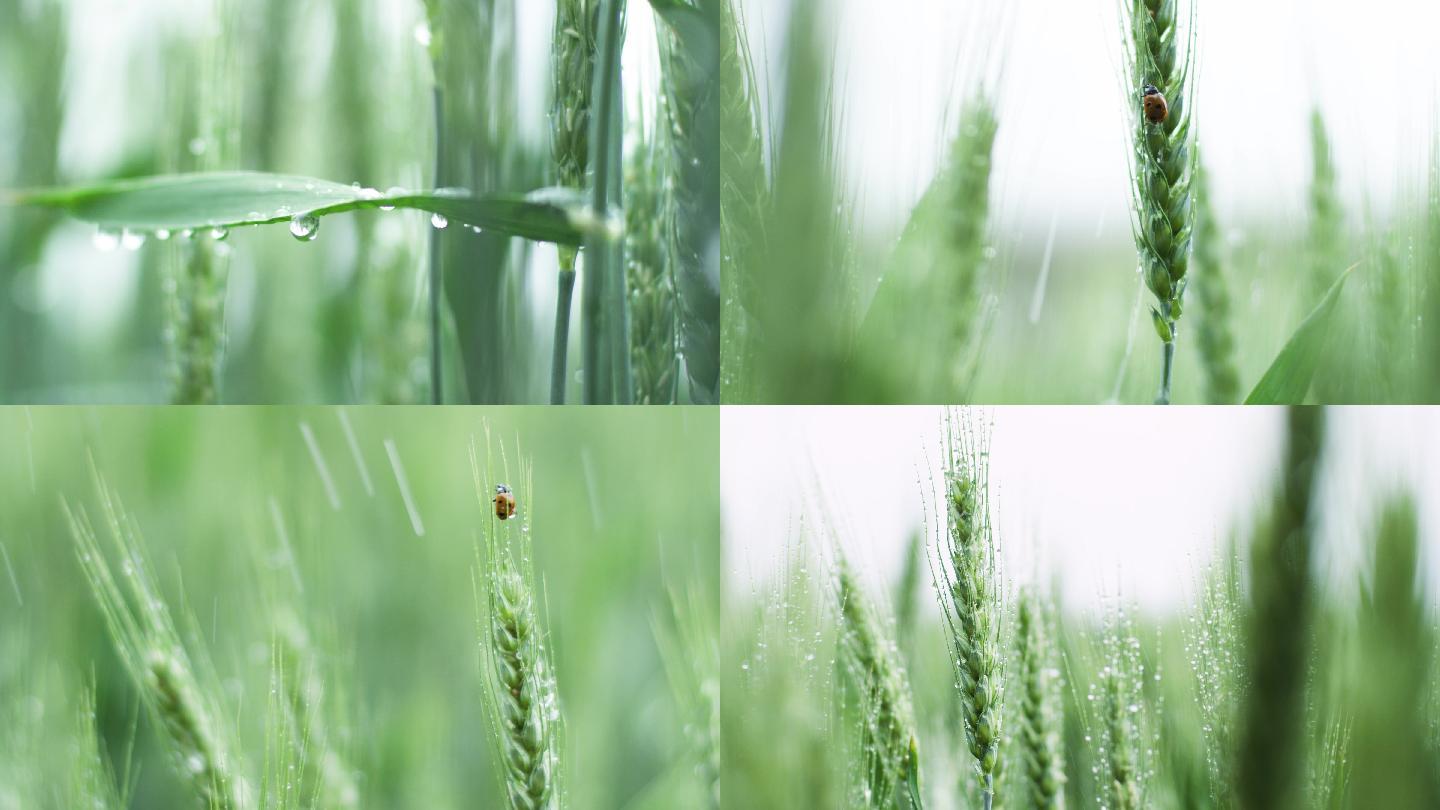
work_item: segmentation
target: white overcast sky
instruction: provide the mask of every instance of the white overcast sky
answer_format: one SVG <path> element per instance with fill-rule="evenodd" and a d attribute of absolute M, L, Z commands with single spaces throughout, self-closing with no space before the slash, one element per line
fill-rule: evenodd
<path fill-rule="evenodd" d="M 1080 608 L 1117 592 L 1155 610 L 1179 607 L 1200 568 L 1211 559 L 1233 525 L 1247 529 L 1256 508 L 1268 501 L 1283 446 L 1284 410 L 1270 408 L 1009 407 L 983 411 L 992 418 L 991 481 L 1007 568 L 1017 580 L 1058 575 L 1066 603 Z M 942 409 L 926 407 L 730 407 L 722 412 L 722 476 L 724 572 L 732 590 L 745 593 L 774 574 L 799 521 L 815 523 L 819 511 L 839 529 L 845 549 L 880 587 L 895 582 L 906 538 L 925 521 L 930 483 L 939 474 Z M 1336 582 L 1352 582 L 1377 503 L 1403 486 L 1422 498 L 1422 521 L 1432 582 L 1440 579 L 1440 476 L 1427 459 L 1440 458 L 1440 410 L 1417 408 L 1331 408 L 1322 502 L 1326 504 L 1321 573 Z"/>
<path fill-rule="evenodd" d="M 1057 212 L 1062 226 L 1104 231 L 1111 239 L 1128 239 L 1125 152 L 1117 0 L 827 0 L 837 27 L 837 94 L 844 105 L 851 182 L 863 190 L 870 228 L 896 229 L 937 163 L 953 68 L 974 50 L 967 38 L 998 43 L 1005 69 L 996 174 L 1004 215 L 1043 228 Z M 1440 4 L 1424 0 L 1201 0 L 1200 7 L 1199 127 L 1222 211 L 1289 214 L 1303 210 L 1309 167 L 1309 109 L 1318 102 L 1332 129 L 1342 188 L 1354 205 L 1368 196 L 1383 209 L 1398 185 L 1413 181 L 1433 139 L 1440 82 Z M 780 61 L 789 0 L 742 0 L 760 73 L 779 87 L 784 80 Z M 1009 16 L 1005 27 L 987 20 Z"/>

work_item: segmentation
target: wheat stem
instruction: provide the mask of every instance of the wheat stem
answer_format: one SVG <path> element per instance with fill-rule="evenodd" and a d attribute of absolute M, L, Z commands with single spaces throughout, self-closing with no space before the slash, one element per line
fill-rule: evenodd
<path fill-rule="evenodd" d="M 443 286 L 443 252 L 441 242 L 441 229 L 431 227 L 429 235 L 429 308 L 431 399 L 432 404 L 441 404 L 443 400 L 442 334 L 441 321 Z M 433 102 L 435 157 L 434 178 L 437 186 L 441 185 L 444 159 L 444 117 L 443 92 L 437 75 L 433 91 Z"/>
<path fill-rule="evenodd" d="M 600 17 L 600 0 L 559 0 L 556 7 L 552 61 L 553 95 L 551 117 L 552 154 L 558 185 L 579 189 L 584 188 L 589 165 L 592 96 Z M 551 404 L 564 404 L 565 397 L 569 328 L 576 275 L 576 250 L 563 247 L 558 251 L 558 287 L 552 356 Z"/>

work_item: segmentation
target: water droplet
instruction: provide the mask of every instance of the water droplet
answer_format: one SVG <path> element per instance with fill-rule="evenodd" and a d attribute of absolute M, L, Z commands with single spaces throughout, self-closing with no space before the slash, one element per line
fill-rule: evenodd
<path fill-rule="evenodd" d="M 185 240 L 189 240 L 193 238 L 194 234 L 194 230 L 187 228 L 180 231 L 179 234 L 180 238 Z"/>
<path fill-rule="evenodd" d="M 223 241 L 228 237 L 229 231 L 224 227 L 214 227 L 209 230 L 209 236 L 216 241 Z"/>
<path fill-rule="evenodd" d="M 319 218 L 313 215 L 303 214 L 295 216 L 290 222 L 289 230 L 296 239 L 302 241 L 313 241 L 318 234 Z"/>
<path fill-rule="evenodd" d="M 156 230 L 154 233 L 155 238 L 159 241 L 168 241 L 171 236 L 171 230 L 162 228 Z"/>
<path fill-rule="evenodd" d="M 204 770 L 205 766 L 204 758 L 197 754 L 193 754 L 186 759 L 186 765 L 190 772 L 194 774 L 199 774 Z"/>
<path fill-rule="evenodd" d="M 394 197 L 406 195 L 407 190 L 401 187 L 395 186 L 391 186 L 384 194 L 385 197 Z M 394 211 L 395 205 L 381 205 L 379 210 L 386 211 Z"/>
<path fill-rule="evenodd" d="M 432 40 L 432 33 L 427 21 L 422 20 L 415 25 L 413 35 L 417 43 L 424 47 L 430 47 Z"/>
<path fill-rule="evenodd" d="M 120 243 L 123 248 L 129 251 L 136 251 L 145 243 L 145 234 L 127 229 L 122 231 L 120 238 Z"/>
<path fill-rule="evenodd" d="M 381 198 L 383 195 L 375 188 L 366 187 L 359 190 L 359 196 L 365 200 L 375 200 Z"/>
<path fill-rule="evenodd" d="M 112 252 L 118 245 L 120 240 L 119 235 L 114 232 L 103 229 L 98 229 L 92 239 L 94 245 L 100 252 Z"/>
<path fill-rule="evenodd" d="M 444 229 L 448 227 L 448 219 L 440 214 L 436 213 L 431 216 L 431 222 L 434 228 L 439 229 Z"/>

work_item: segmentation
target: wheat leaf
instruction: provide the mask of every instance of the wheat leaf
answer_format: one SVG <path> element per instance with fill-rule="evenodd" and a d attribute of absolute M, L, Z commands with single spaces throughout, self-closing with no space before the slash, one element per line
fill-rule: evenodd
<path fill-rule="evenodd" d="M 579 245 L 590 232 L 606 232 L 603 221 L 591 216 L 582 195 L 563 189 L 544 189 L 530 194 L 496 193 L 475 196 L 464 190 L 444 189 L 422 192 L 394 190 L 388 194 L 314 178 L 251 172 L 221 172 L 169 175 L 118 181 L 89 186 L 23 190 L 9 195 L 11 202 L 60 208 L 101 228 L 146 231 L 221 228 L 287 222 L 298 216 L 318 216 L 360 209 L 411 208 L 438 214 L 452 221 L 537 241 Z"/>
<path fill-rule="evenodd" d="M 1328 346 L 1330 335 L 1330 323 L 1345 283 L 1356 264 L 1344 271 L 1332 285 L 1320 303 L 1301 324 L 1287 342 L 1245 401 L 1247 405 L 1301 404 L 1308 392 L 1315 372 Z"/>

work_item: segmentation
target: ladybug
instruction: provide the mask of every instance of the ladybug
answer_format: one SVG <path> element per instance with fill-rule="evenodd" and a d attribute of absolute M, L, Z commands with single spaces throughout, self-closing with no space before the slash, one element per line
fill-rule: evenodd
<path fill-rule="evenodd" d="M 1169 112 L 1167 101 L 1155 86 L 1147 83 L 1143 88 L 1142 99 L 1144 114 L 1147 120 L 1154 124 L 1159 124 L 1164 122 L 1168 116 Z"/>
<path fill-rule="evenodd" d="M 495 505 L 495 514 L 499 519 L 504 520 L 514 516 L 517 510 L 516 499 L 510 487 L 504 484 L 496 484 L 496 495 L 493 501 Z"/>

